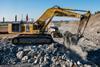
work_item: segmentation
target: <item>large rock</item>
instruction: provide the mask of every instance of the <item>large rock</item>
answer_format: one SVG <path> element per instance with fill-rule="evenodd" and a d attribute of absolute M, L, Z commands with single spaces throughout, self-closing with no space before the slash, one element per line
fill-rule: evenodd
<path fill-rule="evenodd" d="M 28 56 L 24 56 L 22 59 L 22 61 L 23 63 L 28 62 Z"/>
<path fill-rule="evenodd" d="M 23 51 L 19 51 L 16 55 L 18 59 L 22 59 L 23 55 L 24 55 L 24 52 Z"/>
<path fill-rule="evenodd" d="M 25 46 L 23 50 L 24 51 L 28 51 L 32 50 L 32 47 L 30 46 Z"/>

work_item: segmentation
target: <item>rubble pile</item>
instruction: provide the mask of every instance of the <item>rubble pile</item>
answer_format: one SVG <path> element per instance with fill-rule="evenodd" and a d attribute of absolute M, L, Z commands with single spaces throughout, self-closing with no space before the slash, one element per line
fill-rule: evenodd
<path fill-rule="evenodd" d="M 55 43 L 48 45 L 49 44 L 39 45 L 29 45 L 25 46 L 19 45 L 14 45 L 9 42 L 5 41 L 7 42 L 2 42 L 1 40 L 0 45 L 0 63 L 1 65 L 8 64 L 18 64 L 31 63 L 33 65 L 39 65 L 41 67 L 68 67 L 66 66 L 71 67 L 76 66 L 76 67 L 80 66 L 78 67 L 85 67 L 83 66 L 88 67 L 86 66 L 94 67 L 94 66 L 96 67 L 96 64 L 87 60 L 88 59 L 83 59 L 80 55 L 81 54 L 79 54 L 73 50 L 69 49 L 66 48 L 63 44 Z M 84 56 L 85 58 L 87 57 L 85 56 Z M 87 58 L 89 59 L 91 58 Z M 77 47 L 76 48 L 77 50 Z"/>

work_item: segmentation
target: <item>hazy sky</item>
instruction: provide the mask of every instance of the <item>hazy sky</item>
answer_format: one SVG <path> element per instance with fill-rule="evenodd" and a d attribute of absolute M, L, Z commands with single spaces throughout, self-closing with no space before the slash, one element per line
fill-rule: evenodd
<path fill-rule="evenodd" d="M 0 20 L 1 22 L 3 15 L 6 19 L 7 20 L 14 20 L 14 15 L 16 15 L 17 14 L 20 21 L 22 15 L 22 13 L 24 18 L 27 13 L 28 13 L 30 17 L 36 19 L 40 17 L 46 9 L 51 7 L 55 5 L 58 5 L 65 8 L 71 8 L 75 9 L 90 10 L 93 14 L 93 12 L 98 11 L 100 10 L 100 6 L 99 8 L 100 4 L 100 0 L 0 0 Z"/>

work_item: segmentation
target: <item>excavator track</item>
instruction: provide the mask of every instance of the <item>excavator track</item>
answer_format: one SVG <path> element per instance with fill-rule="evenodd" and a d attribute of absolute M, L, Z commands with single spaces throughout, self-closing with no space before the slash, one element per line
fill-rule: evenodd
<path fill-rule="evenodd" d="M 12 43 L 16 45 L 32 45 L 45 44 L 49 44 L 53 43 L 53 40 L 51 35 L 49 34 L 30 34 L 32 35 L 28 34 L 20 34 L 19 36 L 15 37 L 12 39 Z"/>

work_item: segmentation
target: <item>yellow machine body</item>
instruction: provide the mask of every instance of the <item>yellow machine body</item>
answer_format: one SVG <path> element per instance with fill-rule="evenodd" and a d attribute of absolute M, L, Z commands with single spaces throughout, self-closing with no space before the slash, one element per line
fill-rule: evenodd
<path fill-rule="evenodd" d="M 43 14 L 36 22 L 32 23 L 15 23 L 17 22 L 13 23 L 9 23 L 8 26 L 8 33 L 11 34 L 19 34 L 19 36 L 18 36 L 13 39 L 13 43 L 15 44 L 29 44 L 31 43 L 38 44 L 38 42 L 40 43 L 39 44 L 47 43 L 48 44 L 52 43 L 53 40 L 52 39 L 51 33 L 48 32 L 51 32 L 47 30 L 48 27 L 51 22 L 51 20 L 52 20 L 54 16 L 67 17 L 80 18 L 80 23 L 79 25 L 78 34 L 81 34 L 82 27 L 83 29 L 85 25 L 86 26 L 87 23 L 90 16 L 91 15 L 89 11 L 85 11 L 79 10 L 69 9 L 57 7 L 53 7 L 48 9 L 43 13 Z M 86 12 L 85 14 L 81 14 L 74 11 Z M 56 34 L 56 35 L 60 33 L 57 31 L 54 32 L 55 31 L 52 31 Z M 35 40 L 36 38 L 37 40 Z M 37 42 L 35 41 L 39 41 Z M 22 42 L 23 40 L 23 43 Z"/>
<path fill-rule="evenodd" d="M 11 34 L 39 34 L 40 31 L 35 29 L 34 25 L 32 24 L 34 23 L 27 23 L 29 24 L 23 23 L 19 24 L 17 23 L 18 24 L 13 23 L 9 23 L 8 26 L 8 33 Z M 13 30 L 14 28 L 15 25 L 15 30 Z M 16 30 L 17 28 L 18 30 Z M 19 28 L 20 29 L 18 29 L 18 28 Z M 27 31 L 27 29 L 28 29 L 28 30 Z"/>

